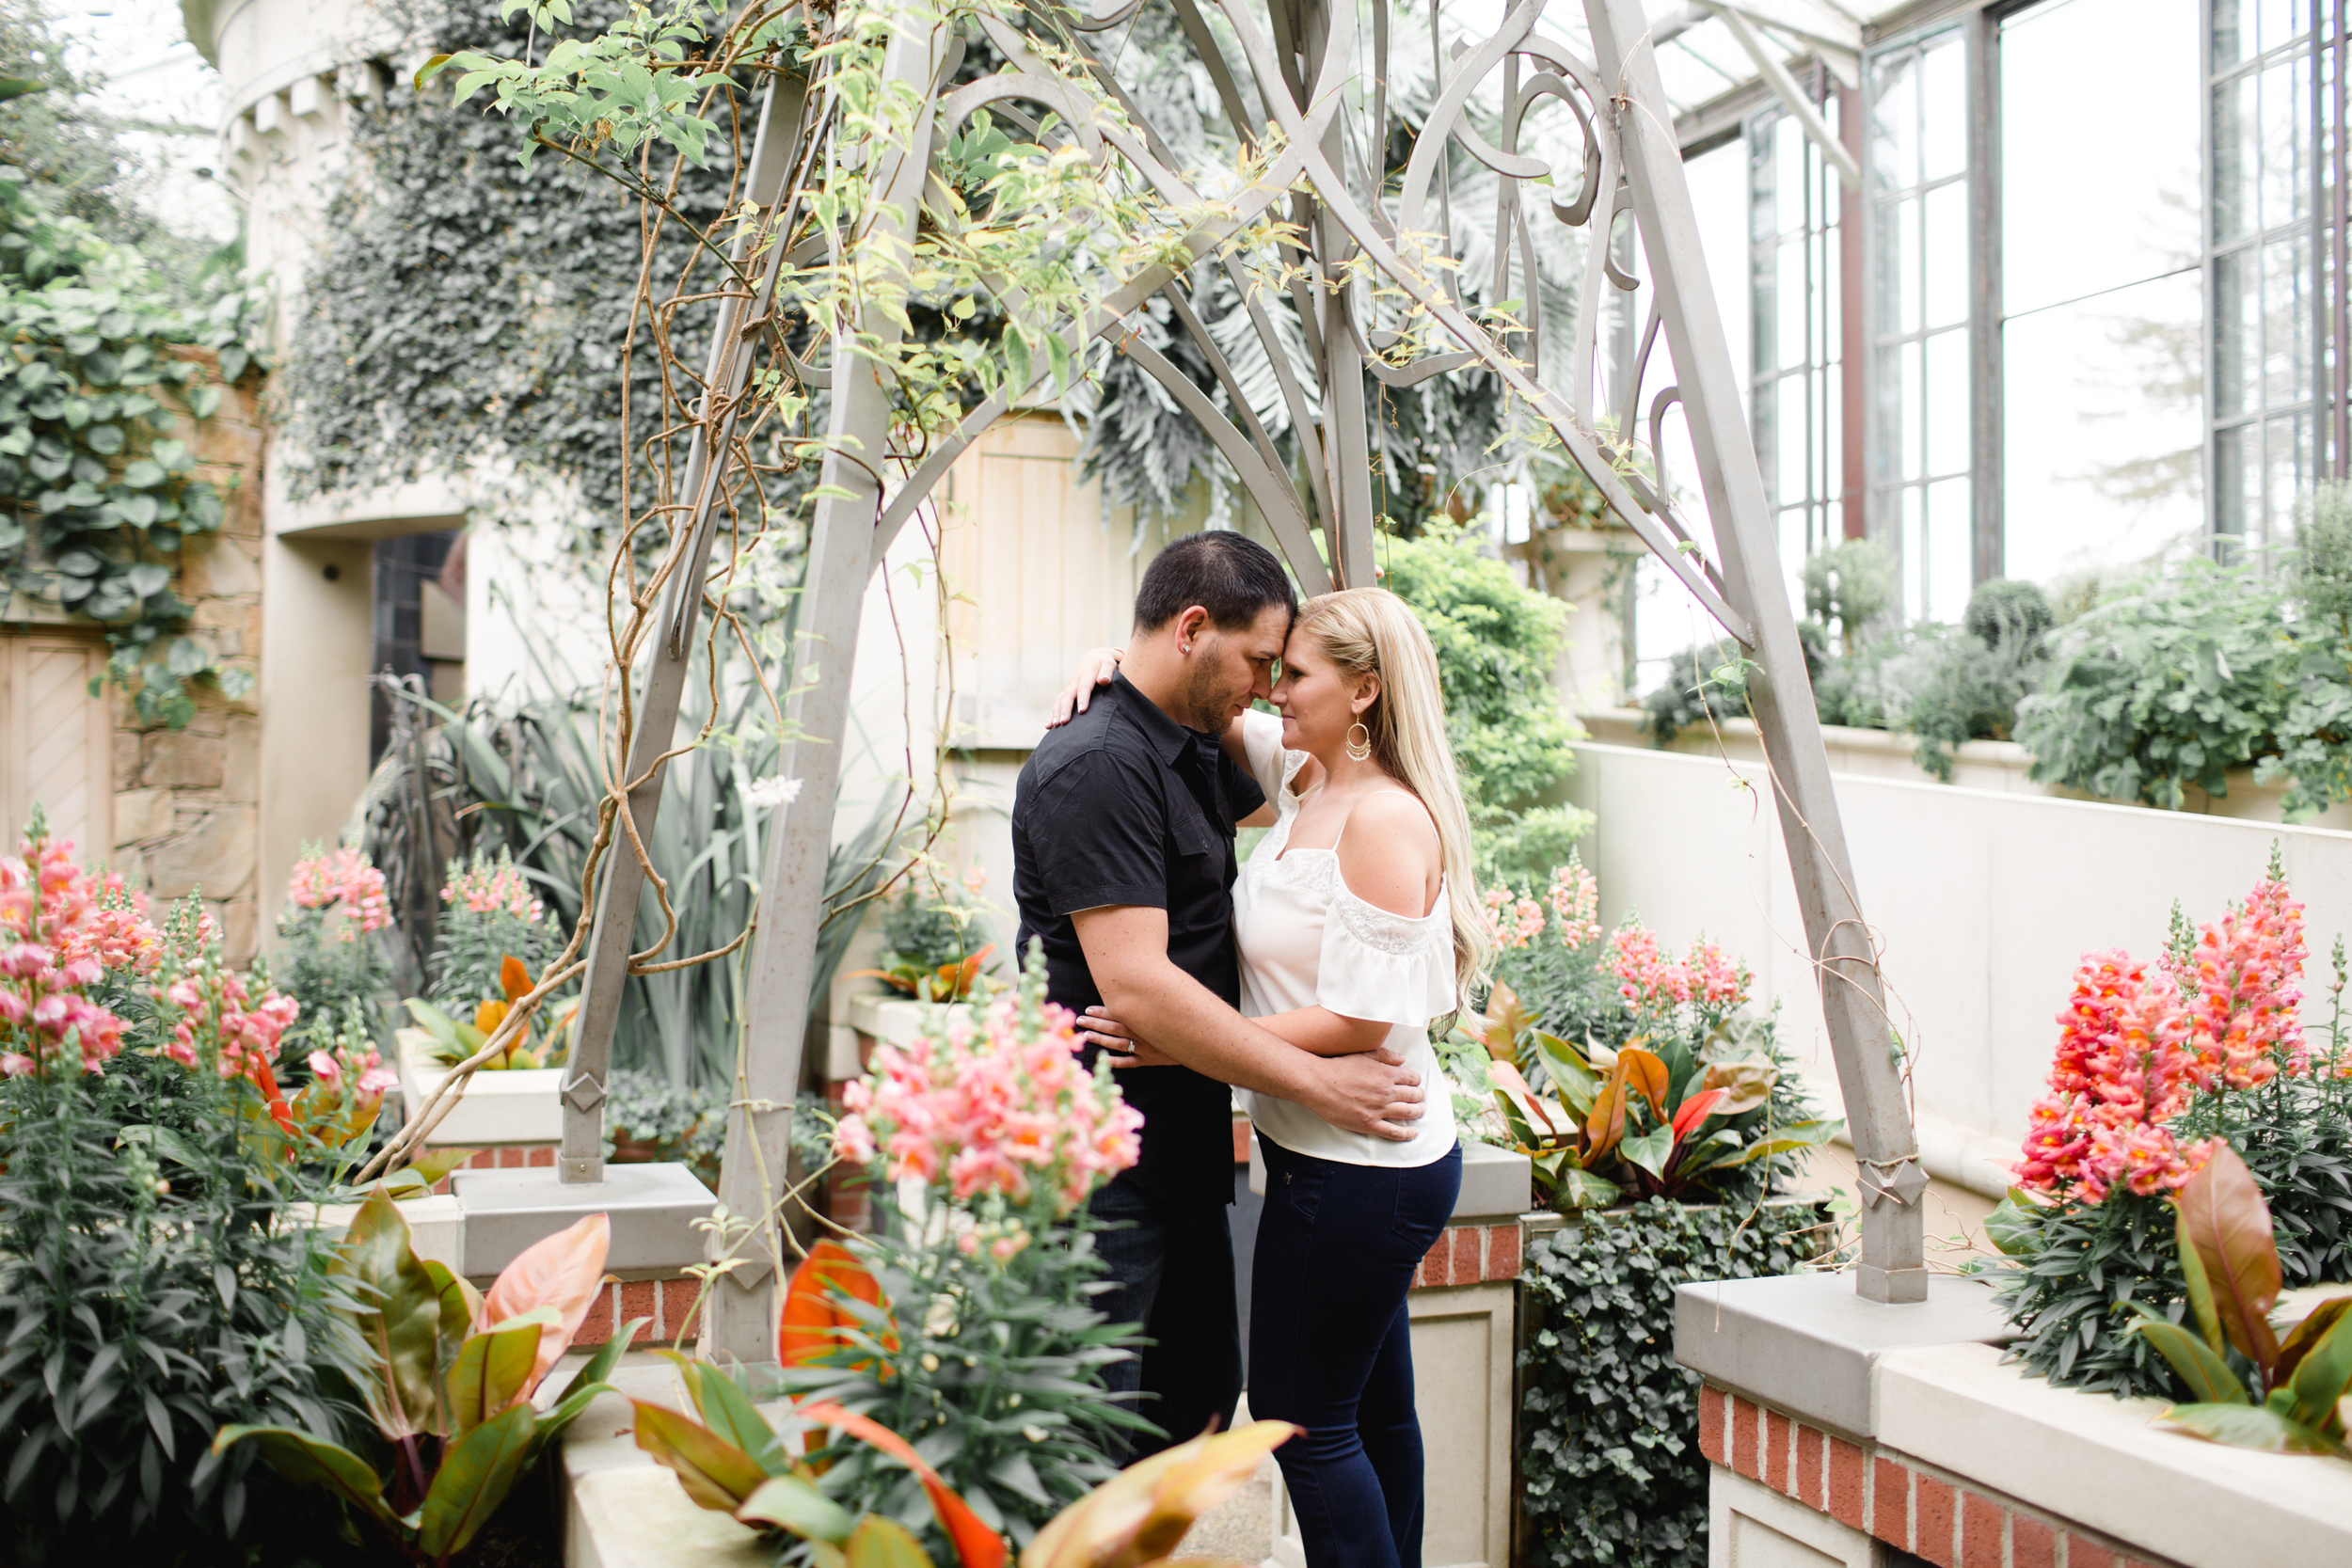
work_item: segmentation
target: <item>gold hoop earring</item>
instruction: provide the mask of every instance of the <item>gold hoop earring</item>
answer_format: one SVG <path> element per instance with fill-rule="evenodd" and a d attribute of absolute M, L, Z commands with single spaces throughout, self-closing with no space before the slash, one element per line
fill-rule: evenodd
<path fill-rule="evenodd" d="M 1370 759 L 1374 752 L 1371 732 L 1363 722 L 1359 721 L 1351 725 L 1345 740 L 1345 751 L 1352 759 L 1359 761 Z M 1363 735 L 1360 742 L 1356 738 L 1359 731 Z"/>

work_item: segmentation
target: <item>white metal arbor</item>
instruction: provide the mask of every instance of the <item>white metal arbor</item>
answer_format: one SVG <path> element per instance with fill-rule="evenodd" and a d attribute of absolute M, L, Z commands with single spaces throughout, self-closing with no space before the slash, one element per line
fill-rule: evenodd
<path fill-rule="evenodd" d="M 963 45 L 914 7 L 889 47 L 884 74 L 923 102 L 909 146 L 884 150 L 879 226 L 898 238 L 942 217 L 924 201 L 934 150 L 974 113 L 1055 112 L 1097 160 L 1119 159 L 1174 208 L 1210 212 L 1184 239 L 1191 267 L 1151 266 L 1061 334 L 1071 350 L 1123 338 L 1126 316 L 1159 294 L 1228 389 L 1231 418 L 1167 359 L 1136 341 L 1121 346 L 1200 422 L 1264 518 L 1307 592 L 1371 581 L 1375 521 L 1364 379 L 1395 387 L 1477 362 L 1494 372 L 1756 667 L 1749 680 L 1863 1181 L 1861 1294 L 1883 1302 L 1925 1297 L 1919 1164 L 1869 933 L 1863 921 L 1772 527 L 1640 0 L 1585 0 L 1589 57 L 1541 30 L 1546 0 L 1518 0 L 1492 35 L 1438 54 L 1438 98 L 1393 192 L 1365 151 L 1389 145 L 1389 10 L 1375 0 L 1367 27 L 1350 0 L 1134 0 L 1097 20 L 1031 8 L 1040 30 L 1069 46 L 1126 122 L 1100 114 L 1039 60 L 1022 31 L 990 15 L 977 20 L 1007 71 L 949 87 Z M 771 831 L 749 968 L 746 1065 L 729 1131 L 721 1196 L 731 1214 L 758 1213 L 786 1163 L 850 691 L 849 661 L 820 656 L 821 674 L 792 702 L 800 736 L 782 764 L 803 786 Z M 834 369 L 827 449 L 807 561 L 802 628 L 821 651 L 854 648 L 865 588 L 895 535 L 955 460 L 1016 398 L 1009 386 L 890 483 L 849 453 L 884 451 L 892 407 L 871 360 Z M 689 504 L 626 769 L 640 843 L 652 817 L 691 649 L 733 430 L 787 246 L 768 246 L 756 293 L 724 302 L 682 499 Z M 1232 275 L 1279 376 L 1305 457 L 1302 496 L 1194 310 L 1194 276 L 1255 218 L 1275 210 L 1289 221 L 1280 257 L 1321 383 L 1313 417 L 1250 282 Z M 1089 40 L 1148 4 L 1171 4 L 1241 141 L 1267 158 L 1260 178 L 1220 205 L 1204 202 Z M 1562 223 L 1589 234 L 1568 364 L 1537 361 L 1535 322 L 1484 326 L 1461 307 L 1432 205 L 1444 201 L 1442 161 L 1449 140 L 1501 177 L 1493 294 L 1534 296 L 1530 225 Z M 644 866 L 626 852 L 609 857 L 589 948 L 581 1030 L 565 1084 L 562 1180 L 600 1180 L 601 1101 Z M 788 173 L 821 108 L 785 77 L 764 98 L 749 183 L 763 224 L 781 222 Z M 710 1349 L 752 1364 L 774 1359 L 774 1267 L 752 1257 L 717 1282 Z M 1646 448 L 1651 473 L 1674 406 L 1682 408 L 1711 527 L 1692 527 L 1627 451 Z M 1603 299 L 1614 293 L 1642 310 L 1638 356 L 1613 368 L 1597 350 Z M 1575 166 L 1555 167 L 1521 142 L 1532 115 L 1572 116 Z M 1483 136 L 1467 111 L 1500 86 L 1501 136 Z M 1619 218 L 1636 228 L 1648 277 L 1629 273 Z M 888 341 L 899 329 L 878 310 L 859 325 Z M 1677 384 L 1659 387 L 1662 336 Z M 759 255 L 755 229 L 739 242 L 739 259 Z M 1430 324 L 1450 341 L 1428 353 Z"/>

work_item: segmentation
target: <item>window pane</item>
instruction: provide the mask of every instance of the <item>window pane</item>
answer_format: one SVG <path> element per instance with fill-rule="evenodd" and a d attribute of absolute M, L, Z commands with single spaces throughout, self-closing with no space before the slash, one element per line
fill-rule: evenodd
<path fill-rule="evenodd" d="M 2258 46 L 2265 53 L 2280 47 L 2303 32 L 2312 0 L 2255 0 L 2259 32 Z"/>
<path fill-rule="evenodd" d="M 2267 244 L 2264 249 L 2264 361 L 2263 394 L 2266 407 L 2295 402 L 2312 394 L 2311 346 L 2312 321 L 2307 292 L 2310 287 L 2311 245 L 2308 236 L 2295 235 Z"/>
<path fill-rule="evenodd" d="M 2218 71 L 2248 57 L 2254 52 L 2252 19 L 2249 7 L 2252 0 L 2212 0 L 2213 24 L 2212 69 Z"/>
<path fill-rule="evenodd" d="M 1891 300 L 1893 310 L 1883 327 L 1906 334 L 1921 330 L 1920 208 L 1922 204 L 1915 197 L 1898 203 L 1892 208 L 1891 243 L 1887 248 L 1894 291 Z"/>
<path fill-rule="evenodd" d="M 1901 391 L 1900 407 L 1900 429 L 1901 472 L 1904 478 L 1923 477 L 1923 383 L 1922 365 L 1923 344 L 1914 341 L 1902 345 L 1900 351 Z"/>
<path fill-rule="evenodd" d="M 1971 481 L 1963 477 L 1938 482 L 1927 487 L 1927 550 L 1924 616 L 1933 620 L 1958 621 L 1965 608 L 1973 581 L 1973 523 Z"/>
<path fill-rule="evenodd" d="M 2218 245 L 2253 230 L 2258 219 L 2254 182 L 2260 166 L 2258 77 L 2250 72 L 2216 86 L 2213 96 L 2213 239 Z"/>
<path fill-rule="evenodd" d="M 2306 162 L 2311 113 L 2310 64 L 2307 56 L 2298 56 L 2268 67 L 2261 72 L 2260 107 L 2262 150 L 2261 224 L 2268 230 L 2305 216 L 2309 212 L 2310 174 Z"/>
<path fill-rule="evenodd" d="M 1923 238 L 1925 325 L 1931 328 L 1965 321 L 1968 313 L 1968 271 L 1966 184 L 1954 182 L 1930 191 L 1923 205 L 1924 234 Z"/>
<path fill-rule="evenodd" d="M 2185 273 L 2010 321 L 2004 325 L 2004 571 L 2010 576 L 2044 582 L 2067 571 L 2145 560 L 2202 531 L 2199 483 L 2203 422 L 2197 371 L 2201 350 L 2201 286 L 2196 273 Z"/>
<path fill-rule="evenodd" d="M 2249 436 L 2248 428 L 2243 426 L 2216 431 L 2214 441 L 2214 487 L 2216 499 L 2215 531 L 2221 535 L 2243 534 L 2246 521 L 2245 489 L 2248 462 L 2245 447 Z"/>
<path fill-rule="evenodd" d="M 1806 328 L 1809 305 L 1806 287 L 1804 244 L 1802 239 L 1779 245 L 1776 262 L 1776 335 L 1777 369 L 1802 366 L 1806 362 L 1808 337 Z"/>
<path fill-rule="evenodd" d="M 1897 344 L 1878 348 L 1871 369 L 1870 388 L 1873 401 L 1872 435 L 1867 450 L 1868 470 L 1874 483 L 1885 483 L 1902 477 L 1901 455 L 1903 451 L 1901 431 L 1904 404 L 1903 359 L 1915 345 Z"/>
<path fill-rule="evenodd" d="M 2257 253 L 2249 247 L 2214 259 L 2214 306 L 2216 378 L 2215 398 L 2217 418 L 2228 418 L 2257 407 L 2261 338 L 2259 289 L 2247 274 Z"/>
<path fill-rule="evenodd" d="M 1902 567 L 1903 605 L 1906 619 L 1920 619 L 1928 612 L 1924 592 L 1926 553 L 1924 534 L 1925 494 L 1921 488 L 1913 487 L 1900 491 L 1899 555 Z"/>
<path fill-rule="evenodd" d="M 1926 340 L 1926 472 L 1936 476 L 1963 472 L 1969 468 L 1970 401 L 1966 331 L 1957 330 L 1939 333 Z"/>
<path fill-rule="evenodd" d="M 1923 65 L 1921 99 L 1922 180 L 1934 181 L 1965 172 L 1967 119 L 1963 74 L 1964 50 L 1960 33 L 1952 31 L 1929 41 Z"/>
<path fill-rule="evenodd" d="M 2197 256 L 2200 172 L 2198 0 L 2070 0 L 2064 5 L 2029 8 L 2003 24 L 2000 37 L 2001 206 L 2004 234 L 2002 306 L 2011 316 L 2187 266 Z"/>
<path fill-rule="evenodd" d="M 1916 56 L 1907 52 L 1881 58 L 1878 63 L 1872 120 L 1870 169 L 1874 190 L 1889 191 L 1906 188 L 1918 183 Z"/>
<path fill-rule="evenodd" d="M 1778 421 L 1775 434 L 1778 480 L 1775 499 L 1784 504 L 1808 499 L 1812 498 L 1806 456 L 1807 425 L 1805 403 L 1806 378 L 1800 374 L 1784 377 L 1778 385 Z"/>
<path fill-rule="evenodd" d="M 1803 231 L 1805 216 L 1805 190 L 1804 170 L 1806 140 L 1802 128 L 1793 117 L 1784 115 L 1772 123 L 1775 198 L 1775 234 L 1787 235 Z"/>

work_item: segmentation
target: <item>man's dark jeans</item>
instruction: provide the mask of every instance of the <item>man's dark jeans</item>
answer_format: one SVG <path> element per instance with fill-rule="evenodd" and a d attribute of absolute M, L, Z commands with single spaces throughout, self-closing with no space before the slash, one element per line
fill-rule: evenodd
<path fill-rule="evenodd" d="M 1112 1289 L 1096 1296 L 1094 1305 L 1113 1323 L 1141 1323 L 1152 1344 L 1136 1359 L 1104 1369 L 1104 1381 L 1114 1395 L 1139 1398 L 1133 1407 L 1168 1434 L 1164 1439 L 1131 1433 L 1127 1452 L 1109 1455 L 1123 1465 L 1200 1434 L 1213 1419 L 1220 1432 L 1232 1425 L 1243 1381 L 1235 1280 L 1227 1210 L 1221 1205 L 1170 1212 L 1160 1209 L 1127 1183 L 1113 1181 L 1095 1194 L 1090 1206 L 1094 1217 L 1109 1227 L 1095 1238 Z"/>

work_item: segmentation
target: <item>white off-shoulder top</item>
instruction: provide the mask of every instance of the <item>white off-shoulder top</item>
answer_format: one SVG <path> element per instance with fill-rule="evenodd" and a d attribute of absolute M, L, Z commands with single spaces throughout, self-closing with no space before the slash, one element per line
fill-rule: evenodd
<path fill-rule="evenodd" d="M 1259 1132 L 1294 1152 L 1352 1164 L 1418 1166 L 1442 1159 L 1455 1145 L 1454 1115 L 1426 1025 L 1455 1008 L 1454 960 L 1447 895 L 1441 885 L 1433 909 L 1422 917 L 1399 916 L 1352 894 L 1342 878 L 1336 848 L 1289 848 L 1288 839 L 1301 803 L 1291 784 L 1307 753 L 1283 751 L 1280 720 L 1252 710 L 1244 719 L 1244 739 L 1251 771 L 1278 810 L 1278 820 L 1242 867 L 1234 890 L 1234 928 L 1241 969 L 1242 1012 L 1257 1018 L 1318 1005 L 1346 1017 L 1390 1023 L 1389 1043 L 1420 1076 L 1427 1095 L 1415 1138 L 1403 1143 L 1341 1131 L 1299 1104 L 1266 1094 L 1237 1090 Z"/>

